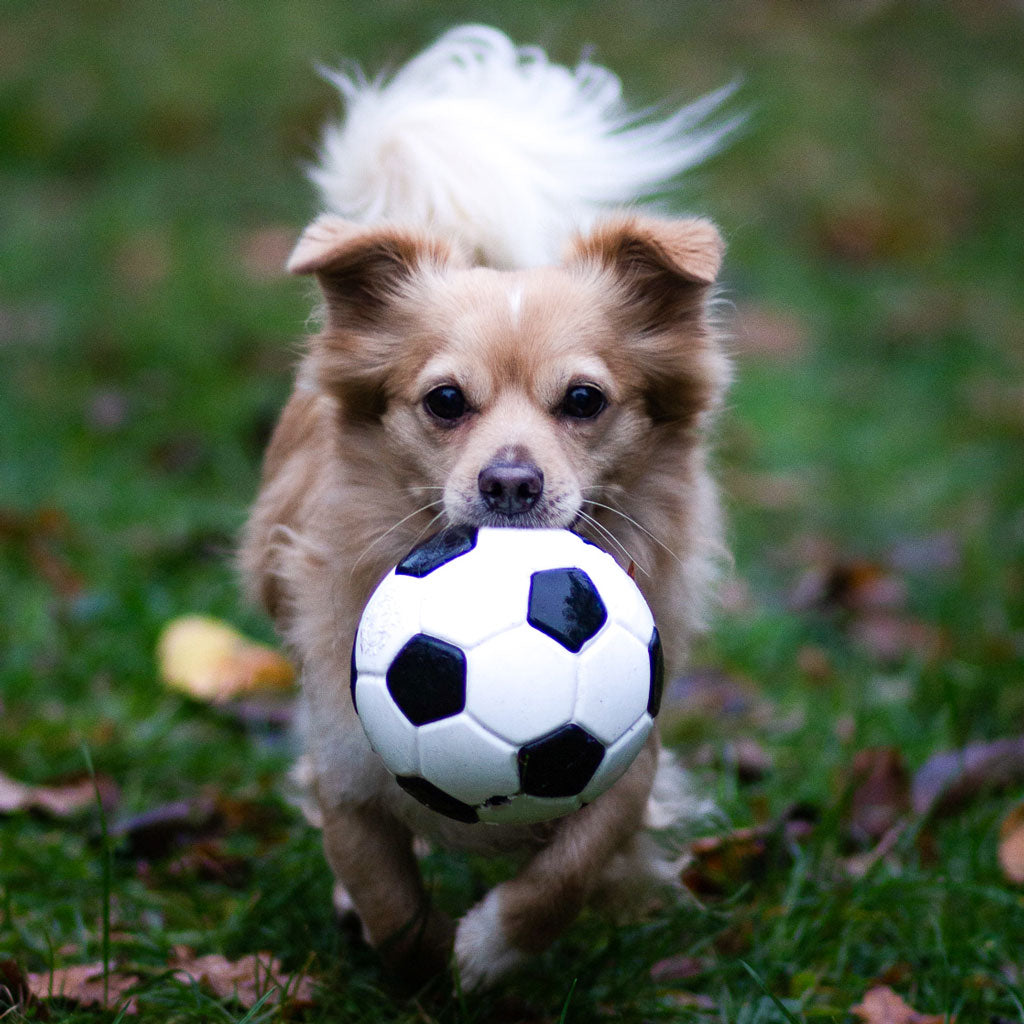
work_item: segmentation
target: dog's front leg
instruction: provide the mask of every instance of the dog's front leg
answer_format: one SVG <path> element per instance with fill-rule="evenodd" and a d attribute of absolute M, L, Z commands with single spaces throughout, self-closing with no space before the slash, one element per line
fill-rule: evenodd
<path fill-rule="evenodd" d="M 347 892 L 362 921 L 367 939 L 402 982 L 414 986 L 447 969 L 454 928 L 447 916 L 433 908 L 425 891 L 413 851 L 410 832 L 384 811 L 365 804 L 343 804 L 324 809 L 324 846 L 327 859 L 337 880 Z"/>
<path fill-rule="evenodd" d="M 612 788 L 589 805 L 564 819 L 552 838 L 513 878 L 497 886 L 460 920 L 455 941 L 455 955 L 461 985 L 467 989 L 488 986 L 531 954 L 544 950 L 574 920 L 599 880 L 610 859 L 642 828 L 646 804 L 653 784 L 659 747 L 655 732 L 623 777 Z"/>

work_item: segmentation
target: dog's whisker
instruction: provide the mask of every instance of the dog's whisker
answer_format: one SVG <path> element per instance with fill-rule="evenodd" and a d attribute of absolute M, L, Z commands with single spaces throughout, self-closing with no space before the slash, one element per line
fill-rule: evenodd
<path fill-rule="evenodd" d="M 648 537 L 662 548 L 678 563 L 682 565 L 682 560 L 675 551 L 635 519 L 616 507 L 593 499 L 586 499 L 587 503 L 597 508 L 602 508 L 619 516 Z"/>
<path fill-rule="evenodd" d="M 615 545 L 622 554 L 624 558 L 646 576 L 650 575 L 646 569 L 607 527 L 581 509 L 578 514 L 582 519 L 596 530 L 609 542 Z"/>
<path fill-rule="evenodd" d="M 440 504 L 440 498 L 425 504 L 415 509 L 407 515 L 403 517 L 369 543 L 353 563 L 350 574 L 354 574 L 356 569 L 376 546 L 381 543 L 391 534 L 409 520 L 423 513 Z M 444 512 L 434 515 L 431 524 Z"/>

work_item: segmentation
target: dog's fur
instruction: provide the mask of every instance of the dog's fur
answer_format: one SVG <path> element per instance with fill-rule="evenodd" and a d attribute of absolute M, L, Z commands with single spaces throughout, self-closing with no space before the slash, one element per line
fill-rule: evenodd
<path fill-rule="evenodd" d="M 442 524 L 574 527 L 634 568 L 664 638 L 668 666 L 678 665 L 703 614 L 720 545 L 716 496 L 705 465 L 705 429 L 729 377 L 707 310 L 723 249 L 717 230 L 704 219 L 669 220 L 614 209 L 706 155 L 729 127 L 694 129 L 724 97 L 718 94 L 653 125 L 621 111 L 615 76 L 587 63 L 570 72 L 484 28 L 453 31 L 386 84 L 336 76 L 350 107 L 345 127 L 329 132 L 316 178 L 331 210 L 306 228 L 288 264 L 293 273 L 316 275 L 324 300 L 321 329 L 310 341 L 296 384 L 267 452 L 262 485 L 240 553 L 251 591 L 270 613 L 302 669 L 301 727 L 339 905 L 355 907 L 367 937 L 399 971 L 416 976 L 443 968 L 453 948 L 463 986 L 490 983 L 530 953 L 545 948 L 599 889 L 672 874 L 642 831 L 670 802 L 674 767 L 653 738 L 618 783 L 584 809 L 554 822 L 530 826 L 465 825 L 439 816 L 405 794 L 371 751 L 348 696 L 349 654 L 360 613 L 372 589 L 414 543 Z M 426 899 L 411 844 L 414 834 L 466 850 L 524 852 L 523 867 L 453 925 Z M 529 497 L 489 501 L 481 474 L 494 466 L 530 480 Z M 456 416 L 439 416 L 427 397 L 439 387 L 457 388 L 465 409 Z M 581 415 L 566 396 L 581 386 L 604 397 Z"/>

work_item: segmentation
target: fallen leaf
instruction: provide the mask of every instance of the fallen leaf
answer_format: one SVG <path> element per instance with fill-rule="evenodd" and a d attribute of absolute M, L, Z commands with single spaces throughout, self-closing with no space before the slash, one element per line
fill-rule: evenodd
<path fill-rule="evenodd" d="M 291 687 L 295 680 L 294 668 L 288 660 L 271 647 L 248 639 L 228 624 L 210 617 L 191 615 L 175 619 L 166 626 L 158 642 L 157 657 L 161 677 L 170 686 L 196 699 L 218 702 L 240 695 L 265 690 L 283 690 Z"/>
<path fill-rule="evenodd" d="M 904 607 L 907 594 L 906 584 L 882 567 L 868 560 L 851 559 L 813 566 L 807 570 L 790 595 L 790 605 L 797 610 L 821 609 L 828 610 L 838 608 L 857 613 Z"/>
<path fill-rule="evenodd" d="M 108 1009 L 118 1009 L 129 1014 L 137 1013 L 136 1000 L 126 994 L 140 982 L 136 975 L 124 974 L 111 970 L 104 982 L 103 963 L 90 963 L 54 969 L 51 973 L 28 973 L 28 988 L 32 996 L 39 1000 L 54 999 L 64 999 L 85 1007 L 97 1004 Z"/>
<path fill-rule="evenodd" d="M 910 805 L 910 782 L 901 752 L 895 748 L 868 748 L 856 752 L 849 773 L 849 785 L 853 786 L 847 830 L 852 840 L 860 844 L 876 842 L 888 833 L 908 812 Z"/>
<path fill-rule="evenodd" d="M 236 961 L 229 961 L 218 953 L 196 957 L 186 948 L 179 948 L 171 965 L 176 977 L 187 983 L 195 982 L 208 989 L 219 999 L 235 998 L 245 1009 L 251 1008 L 268 991 L 278 989 L 267 1001 L 273 1003 L 284 1001 L 294 1007 L 313 1005 L 314 980 L 306 974 L 297 975 L 284 972 L 278 960 L 265 952 L 246 955 Z"/>
<path fill-rule="evenodd" d="M 280 839 L 288 814 L 280 804 L 233 798 L 218 794 L 204 794 L 193 799 L 166 803 L 116 821 L 110 826 L 110 836 L 119 841 L 127 856 L 148 860 L 162 859 L 193 846 L 198 848 L 195 864 L 201 864 L 205 855 L 215 857 L 208 845 L 218 840 L 241 832 L 271 842 Z M 233 860 L 229 855 L 222 851 L 225 865 Z"/>
<path fill-rule="evenodd" d="M 710 965 L 710 961 L 697 957 L 678 954 L 658 961 L 650 968 L 650 978 L 657 983 L 662 983 L 692 980 L 706 971 Z"/>
<path fill-rule="evenodd" d="M 948 1024 L 954 1024 L 956 1017 L 942 1014 L 924 1014 L 916 1011 L 888 986 L 879 986 L 869 990 L 865 995 L 861 1004 L 851 1007 L 851 1012 L 869 1024 Z"/>
<path fill-rule="evenodd" d="M 699 838 L 690 845 L 690 858 L 681 875 L 682 881 L 692 892 L 707 896 L 721 895 L 736 888 L 755 877 L 767 866 L 770 857 L 778 855 L 787 856 L 792 845 L 806 839 L 813 830 L 816 812 L 802 805 L 795 805 L 778 819 L 753 827 L 741 828 L 725 835 Z"/>
<path fill-rule="evenodd" d="M 921 815 L 949 810 L 987 790 L 998 789 L 1024 781 L 1024 736 L 1004 738 L 990 742 L 970 744 L 962 749 L 942 752 L 932 756 L 915 775 L 911 791 L 911 801 L 914 812 Z"/>
<path fill-rule="evenodd" d="M 200 836 L 212 833 L 220 822 L 215 801 L 210 798 L 191 801 L 178 801 L 161 805 L 114 822 L 109 829 L 112 838 L 125 844 L 128 856 L 146 859 L 155 859 L 163 857 Z"/>
<path fill-rule="evenodd" d="M 1007 880 L 1016 885 L 1024 884 L 1024 802 L 1014 807 L 1002 822 L 998 850 L 999 863 Z"/>
<path fill-rule="evenodd" d="M 5 1009 L 23 1004 L 30 998 L 30 993 L 28 979 L 17 962 L 9 957 L 0 958 L 0 1009 Z"/>
<path fill-rule="evenodd" d="M 31 785 L 20 782 L 0 772 L 0 815 L 26 811 L 36 811 L 58 818 L 69 817 L 88 807 L 95 806 L 97 789 L 104 808 L 112 807 L 119 798 L 118 786 L 106 776 L 98 776 L 94 784 L 92 777 L 84 777 L 53 785 Z"/>
<path fill-rule="evenodd" d="M 70 600 L 80 596 L 85 588 L 84 580 L 71 565 L 64 550 L 70 531 L 67 519 L 59 509 L 45 507 L 26 513 L 10 509 L 0 509 L 0 540 L 8 540 L 23 548 L 32 567 L 60 598 Z"/>

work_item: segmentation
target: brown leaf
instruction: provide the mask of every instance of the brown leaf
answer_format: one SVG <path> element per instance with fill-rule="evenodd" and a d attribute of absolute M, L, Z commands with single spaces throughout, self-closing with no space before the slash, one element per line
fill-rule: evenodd
<path fill-rule="evenodd" d="M 228 624 L 207 616 L 191 615 L 175 619 L 166 626 L 158 642 L 157 657 L 161 676 L 168 685 L 196 699 L 220 702 L 240 695 L 261 691 L 288 690 L 295 682 L 295 672 L 290 662 L 271 647 L 248 639 Z"/>
<path fill-rule="evenodd" d="M 702 896 L 722 895 L 757 876 L 763 871 L 767 861 L 768 846 L 765 834 L 760 829 L 744 828 L 735 831 L 727 836 L 701 838 L 691 845 L 692 862 L 683 870 L 682 881 L 691 891 Z"/>
<path fill-rule="evenodd" d="M 133 1014 L 137 1012 L 136 1000 L 126 994 L 139 982 L 138 976 L 111 971 L 107 978 L 105 987 L 102 963 L 74 965 L 56 969 L 51 973 L 28 973 L 29 991 L 33 997 L 42 1000 L 53 998 L 65 999 L 84 1007 L 98 1004 L 108 1009 L 124 1009 L 125 1013 Z"/>
<path fill-rule="evenodd" d="M 790 603 L 797 610 L 819 609 L 830 610 L 837 608 L 858 613 L 888 609 L 902 608 L 906 600 L 906 584 L 900 579 L 892 575 L 879 565 L 866 560 L 850 559 L 814 566 L 805 573 L 791 594 Z"/>
<path fill-rule="evenodd" d="M 64 783 L 48 786 L 26 784 L 13 779 L 0 771 L 0 815 L 25 811 L 35 811 L 59 818 L 69 817 L 95 804 L 97 788 L 104 808 L 112 807 L 119 798 L 119 791 L 113 780 L 103 776 L 97 777 L 95 785 L 91 777 L 84 777 L 70 780 Z"/>
<path fill-rule="evenodd" d="M 1002 823 L 1000 831 L 1000 839 L 998 849 L 998 859 L 1004 875 L 1012 884 L 1024 885 L 1024 803 L 1020 803 L 1011 810 Z"/>
<path fill-rule="evenodd" d="M 856 843 L 870 843 L 880 840 L 905 816 L 910 807 L 909 778 L 900 750 L 894 748 L 869 748 L 856 752 L 850 771 L 850 779 L 853 789 L 847 830 Z"/>
<path fill-rule="evenodd" d="M 10 509 L 0 509 L 0 540 L 8 540 L 22 548 L 36 573 L 44 579 L 58 597 L 68 599 L 78 597 L 84 589 L 84 581 L 71 565 L 64 551 L 70 530 L 66 517 L 59 509 L 44 507 L 28 513 Z"/>
<path fill-rule="evenodd" d="M 912 787 L 912 806 L 916 814 L 945 811 L 960 805 L 985 790 L 998 789 L 1024 781 L 1024 736 L 1006 738 L 984 743 L 974 743 L 958 750 L 946 751 L 932 756 L 915 775 Z"/>
<path fill-rule="evenodd" d="M 179 979 L 187 983 L 197 982 L 209 990 L 219 999 L 235 998 L 244 1008 L 251 1008 L 268 990 L 278 989 L 267 1001 L 275 1004 L 283 999 L 293 1006 L 309 1006 L 313 1004 L 314 980 L 307 975 L 291 975 L 282 971 L 279 961 L 266 952 L 246 955 L 236 961 L 230 961 L 218 954 L 195 957 L 187 948 L 179 948 L 171 966 Z"/>
<path fill-rule="evenodd" d="M 851 1012 L 869 1024 L 946 1024 L 948 1018 L 942 1014 L 933 1015 L 920 1013 L 904 1002 L 902 998 L 887 986 L 879 986 L 869 990 L 863 998 L 863 1002 L 851 1008 Z M 952 1016 L 948 1017 L 949 1024 L 953 1024 L 956 1018 Z"/>
<path fill-rule="evenodd" d="M 30 993 L 28 979 L 16 961 L 10 958 L 0 958 L 0 1009 L 5 1009 L 12 1005 L 22 1005 L 30 998 Z"/>
<path fill-rule="evenodd" d="M 708 960 L 697 957 L 678 954 L 658 961 L 650 968 L 650 978 L 657 983 L 662 983 L 692 980 L 706 971 L 711 964 Z"/>

